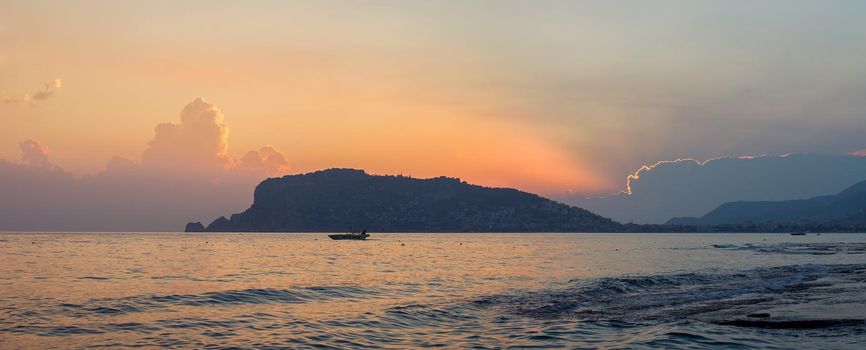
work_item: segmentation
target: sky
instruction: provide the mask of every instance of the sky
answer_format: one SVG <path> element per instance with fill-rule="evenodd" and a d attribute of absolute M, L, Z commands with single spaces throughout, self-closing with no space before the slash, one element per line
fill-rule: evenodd
<path fill-rule="evenodd" d="M 682 159 L 663 161 L 642 167 L 629 176 L 627 190 L 618 194 L 598 197 L 585 197 L 573 196 L 562 200 L 620 222 L 662 224 L 675 217 L 701 217 L 725 203 L 740 201 L 774 201 L 808 199 L 813 197 L 836 194 L 856 184 L 866 181 L 866 157 L 859 155 L 836 155 L 791 154 L 779 156 L 738 157 L 723 157 L 706 160 Z"/>
<path fill-rule="evenodd" d="M 484 185 L 515 187 L 557 198 L 611 194 L 625 190 L 626 178 L 642 166 L 664 160 L 806 153 L 842 155 L 866 149 L 866 66 L 861 58 L 866 57 L 866 3 L 859 1 L 353 1 L 4 1 L 0 8 L 0 159 L 22 163 L 23 142 L 31 139 L 53 165 L 77 178 L 101 173 L 119 158 L 148 168 L 148 153 L 174 154 L 190 162 L 160 165 L 181 174 L 211 172 L 213 179 L 245 167 L 242 160 L 250 150 L 280 155 L 268 169 L 265 156 L 253 155 L 250 164 L 269 176 L 335 167 L 362 168 L 372 173 L 403 174 L 420 177 L 453 176 Z M 176 135 L 164 144 L 155 141 L 173 133 L 165 123 L 181 124 L 182 110 L 197 101 L 213 106 L 220 118 L 205 117 L 192 138 Z"/>

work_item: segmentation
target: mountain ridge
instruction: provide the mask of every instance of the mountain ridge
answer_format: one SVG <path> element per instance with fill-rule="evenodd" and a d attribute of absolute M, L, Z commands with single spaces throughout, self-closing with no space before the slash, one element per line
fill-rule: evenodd
<path fill-rule="evenodd" d="M 309 173 L 266 179 L 256 186 L 253 203 L 247 210 L 228 217 L 219 217 L 205 227 L 199 223 L 187 223 L 187 232 L 328 232 L 366 229 L 375 232 L 611 232 L 623 229 L 619 223 L 592 213 L 584 209 L 556 202 L 538 195 L 509 188 L 493 188 L 470 184 L 457 178 L 441 177 L 419 179 L 398 175 L 371 175 L 362 170 L 333 168 Z"/>
<path fill-rule="evenodd" d="M 691 217 L 672 218 L 665 224 L 670 225 L 718 225 L 752 223 L 824 223 L 847 224 L 866 224 L 866 181 L 862 181 L 851 186 L 834 195 L 826 195 L 803 199 L 779 201 L 737 201 L 725 203 L 721 205 L 699 218 Z"/>
<path fill-rule="evenodd" d="M 781 156 L 725 157 L 706 160 L 682 159 L 663 161 L 641 167 L 631 175 L 621 193 L 598 197 L 575 196 L 556 198 L 564 203 L 581 207 L 603 216 L 622 222 L 662 224 L 674 217 L 700 217 L 725 203 L 744 200 L 751 201 L 774 201 L 804 199 L 840 192 L 866 178 L 866 157 L 847 155 L 828 155 L 795 153 Z"/>

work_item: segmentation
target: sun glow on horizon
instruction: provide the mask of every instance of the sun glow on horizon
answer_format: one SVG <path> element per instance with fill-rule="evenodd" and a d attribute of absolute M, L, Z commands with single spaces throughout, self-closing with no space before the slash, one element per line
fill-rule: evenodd
<path fill-rule="evenodd" d="M 840 155 L 862 147 L 862 87 L 866 72 L 860 62 L 862 47 L 837 43 L 857 42 L 864 22 L 843 14 L 857 13 L 864 5 L 850 2 L 830 9 L 809 3 L 705 5 L 691 3 L 673 7 L 633 4 L 561 2 L 544 6 L 527 2 L 365 2 L 344 6 L 318 1 L 220 3 L 194 1 L 182 4 L 165 0 L 140 3 L 2 2 L 0 8 L 0 108 L 0 159 L 19 159 L 18 141 L 32 139 L 51 148 L 51 162 L 77 175 L 100 173 L 115 156 L 138 161 L 157 125 L 174 121 L 178 110 L 198 95 L 219 106 L 232 132 L 225 154 L 202 156 L 257 165 L 274 162 L 272 174 L 344 167 L 425 177 L 452 176 L 483 185 L 511 187 L 552 196 L 589 196 L 632 191 L 631 184 L 658 159 L 706 159 L 720 155 L 808 152 Z"/>

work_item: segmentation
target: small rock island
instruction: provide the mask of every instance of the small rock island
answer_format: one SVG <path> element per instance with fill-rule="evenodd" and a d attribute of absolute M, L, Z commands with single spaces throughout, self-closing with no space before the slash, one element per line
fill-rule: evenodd
<path fill-rule="evenodd" d="M 372 232 L 608 232 L 621 230 L 620 224 L 580 208 L 566 205 L 529 193 L 507 188 L 492 188 L 469 184 L 456 178 L 441 177 L 426 179 L 398 176 L 370 175 L 362 170 L 350 169 L 329 169 L 321 171 L 264 180 L 255 188 L 253 205 L 244 212 L 218 218 L 205 227 L 199 222 L 186 224 L 186 232 L 337 232 L 366 229 Z"/>

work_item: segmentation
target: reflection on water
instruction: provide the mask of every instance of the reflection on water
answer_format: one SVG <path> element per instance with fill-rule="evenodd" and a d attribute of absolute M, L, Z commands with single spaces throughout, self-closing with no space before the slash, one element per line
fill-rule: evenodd
<path fill-rule="evenodd" d="M 170 347 L 412 347 L 431 346 L 493 348 L 507 346 L 565 347 L 644 347 L 677 348 L 714 346 L 799 348 L 806 347 L 858 348 L 866 339 L 866 237 L 859 235 L 832 235 L 793 237 L 785 235 L 545 234 L 377 234 L 367 241 L 329 241 L 324 234 L 58 234 L 0 233 L 0 348 L 163 346 Z"/>

